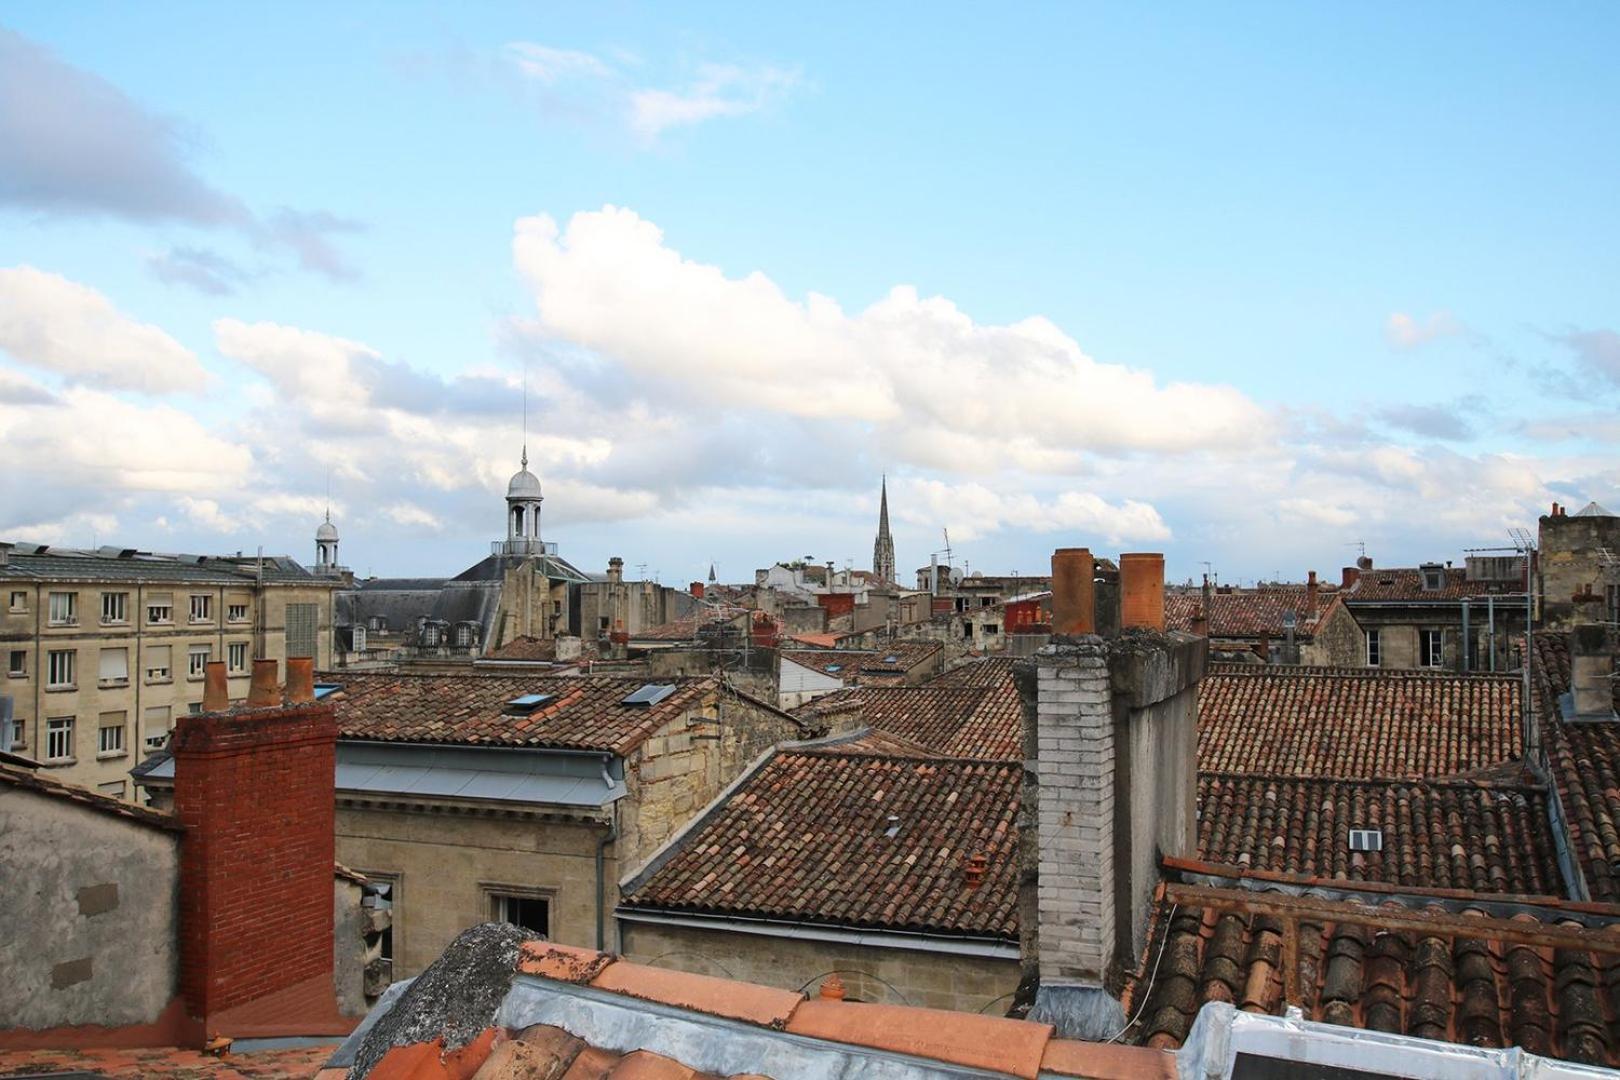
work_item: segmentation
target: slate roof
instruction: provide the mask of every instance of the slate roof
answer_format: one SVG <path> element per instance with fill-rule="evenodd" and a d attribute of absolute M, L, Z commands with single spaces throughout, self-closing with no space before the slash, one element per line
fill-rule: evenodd
<path fill-rule="evenodd" d="M 250 585 L 253 580 L 251 571 L 245 573 L 227 561 L 213 560 L 202 562 L 186 561 L 178 557 L 138 554 L 128 559 L 66 549 L 52 549 L 46 554 L 27 554 L 14 551 L 4 565 L 0 565 L 0 580 L 160 582 Z"/>
<path fill-rule="evenodd" d="M 1229 1002 L 1244 1010 L 1280 1015 L 1290 995 L 1310 1020 L 1486 1047 L 1520 1046 L 1534 1053 L 1612 1067 L 1620 1065 L 1620 940 L 1612 919 L 1554 904 L 1516 907 L 1516 913 L 1472 902 L 1388 898 L 1383 896 L 1286 897 L 1247 890 L 1170 885 L 1162 889 L 1141 966 L 1130 978 L 1124 1004 L 1129 1015 L 1142 1011 L 1132 1040 L 1165 1050 L 1180 1046 L 1204 1001 Z"/>
<path fill-rule="evenodd" d="M 1314 878 L 1380 882 L 1405 886 L 1530 895 L 1563 895 L 1544 787 L 1485 781 L 1415 782 L 1350 781 L 1259 776 L 1229 773 L 1202 773 L 1198 782 L 1198 847 L 1200 860 L 1251 870 Z M 1349 829 L 1382 829 L 1382 852 L 1350 851 Z"/>
<path fill-rule="evenodd" d="M 1308 637 L 1335 594 L 1330 589 L 1318 592 L 1316 614 L 1307 617 L 1307 591 L 1304 585 L 1211 592 L 1207 616 L 1209 635 L 1216 638 L 1258 638 L 1264 635 L 1276 640 L 1284 639 L 1286 632 L 1283 622 L 1285 613 L 1292 611 L 1297 617 L 1296 637 Z M 1202 605 L 1201 590 L 1167 590 L 1164 597 L 1166 625 L 1169 630 L 1190 631 L 1194 617 Z"/>
<path fill-rule="evenodd" d="M 1561 719 L 1558 698 L 1569 690 L 1571 674 L 1568 634 L 1544 631 L 1534 634 L 1535 656 L 1533 667 L 1537 691 L 1537 710 L 1556 787 L 1567 824 L 1572 851 L 1579 863 L 1587 890 L 1593 899 L 1620 903 L 1620 722 L 1566 723 Z M 1620 708 L 1620 680 L 1615 681 L 1614 703 Z"/>
<path fill-rule="evenodd" d="M 941 651 L 942 645 L 937 642 L 899 642 L 876 650 L 784 649 L 778 654 L 784 659 L 809 669 L 847 680 L 859 677 L 864 682 L 871 676 L 900 678 Z"/>
<path fill-rule="evenodd" d="M 101 794 L 95 791 L 55 780 L 31 769 L 0 764 L 0 785 L 72 803 L 92 811 L 121 818 L 145 826 L 179 832 L 181 827 L 177 819 L 172 815 Z"/>
<path fill-rule="evenodd" d="M 1199 770 L 1356 779 L 1437 778 L 1494 769 L 1519 760 L 1523 753 L 1520 680 L 1516 676 L 1213 663 L 1199 688 Z"/>
<path fill-rule="evenodd" d="M 1348 590 L 1341 590 L 1340 594 L 1348 604 L 1375 602 L 1440 602 L 1453 603 L 1463 598 L 1482 595 L 1522 592 L 1522 584 L 1518 582 L 1484 581 L 1468 581 L 1465 568 L 1444 567 L 1444 585 L 1436 590 L 1424 590 L 1422 569 L 1414 568 L 1363 569 Z"/>
<path fill-rule="evenodd" d="M 933 682 L 913 687 L 871 687 L 849 688 L 828 694 L 794 711 L 794 715 L 809 721 L 841 714 L 858 714 L 863 725 L 882 730 L 925 747 L 940 756 L 997 759 L 1009 759 L 1022 757 L 1022 706 L 1015 688 L 1009 684 L 985 687 L 939 686 Z"/>
<path fill-rule="evenodd" d="M 1023 764 L 1014 762 L 900 758 L 836 750 L 781 750 L 707 811 L 699 823 L 650 864 L 655 869 L 630 884 L 622 904 L 631 908 L 748 916 L 855 927 L 1017 940 L 1018 812 Z M 986 857 L 985 877 L 977 888 L 966 883 L 965 864 L 976 853 Z"/>
<path fill-rule="evenodd" d="M 644 677 L 623 678 L 538 675 L 355 673 L 323 673 L 320 678 L 343 687 L 328 698 L 334 705 L 341 738 L 373 741 L 591 749 L 626 754 L 663 725 L 698 705 L 719 686 L 713 678 L 674 678 L 661 681 L 676 687 L 674 694 L 651 706 L 624 705 L 622 699 L 650 682 Z M 505 715 L 505 703 L 520 696 L 541 693 L 554 696 L 530 715 Z"/>

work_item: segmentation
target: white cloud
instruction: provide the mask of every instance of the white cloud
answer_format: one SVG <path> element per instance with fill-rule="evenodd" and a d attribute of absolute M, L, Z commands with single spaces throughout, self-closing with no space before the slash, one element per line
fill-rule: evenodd
<path fill-rule="evenodd" d="M 1399 349 L 1412 349 L 1448 337 L 1461 336 L 1467 332 L 1465 327 L 1447 311 L 1436 311 L 1421 319 L 1405 313 L 1398 312 L 1390 314 L 1385 325 L 1385 338 L 1392 346 Z"/>
<path fill-rule="evenodd" d="M 217 349 L 223 354 L 242 363 L 265 376 L 282 396 L 319 419 L 364 427 L 364 409 L 369 403 L 369 393 L 356 377 L 354 362 L 357 357 L 379 358 L 379 354 L 367 346 L 335 336 L 267 322 L 247 323 L 226 317 L 213 323 Z"/>
<path fill-rule="evenodd" d="M 438 516 L 413 503 L 403 502 L 389 505 L 383 512 L 388 519 L 401 526 L 423 528 L 435 531 L 442 530 L 444 523 Z"/>
<path fill-rule="evenodd" d="M 561 49 L 530 42 L 511 42 L 505 48 L 513 63 L 522 74 L 550 85 L 573 78 L 610 79 L 618 74 L 611 66 L 590 53 L 574 50 Z"/>
<path fill-rule="evenodd" d="M 122 313 L 100 292 L 61 276 L 24 265 L 0 270 L 0 348 L 18 361 L 75 380 L 89 380 L 102 387 L 158 393 L 204 389 L 208 375 L 191 352 L 155 325 L 138 322 Z"/>
<path fill-rule="evenodd" d="M 1033 495 L 994 489 L 980 483 L 952 484 L 937 480 L 914 480 L 894 485 L 891 503 L 906 506 L 900 517 L 919 524 L 940 523 L 958 540 L 973 540 L 1009 527 L 1042 533 L 1065 532 L 1112 542 L 1161 542 L 1171 539 L 1171 531 L 1152 505 L 1129 498 L 1113 504 L 1091 492 L 1065 491 L 1045 501 Z"/>
<path fill-rule="evenodd" d="M 733 117 L 760 111 L 792 89 L 799 81 L 797 73 L 768 66 L 755 68 L 711 64 L 703 66 L 695 80 L 680 89 L 645 89 L 634 91 L 630 96 L 630 115 L 632 129 L 646 139 L 653 139 L 669 128 L 696 124 L 716 117 Z"/>

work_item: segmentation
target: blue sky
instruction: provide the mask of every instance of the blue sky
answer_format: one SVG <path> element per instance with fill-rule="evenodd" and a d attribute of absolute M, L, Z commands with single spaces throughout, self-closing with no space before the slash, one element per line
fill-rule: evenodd
<path fill-rule="evenodd" d="M 329 477 L 346 563 L 381 574 L 455 572 L 501 530 L 501 491 L 516 463 L 523 368 L 530 370 L 530 454 L 547 489 L 546 535 L 588 569 L 615 553 L 674 582 L 718 566 L 726 579 L 795 554 L 868 565 L 878 474 L 888 472 L 901 566 L 923 565 L 948 526 L 958 556 L 987 571 L 1036 570 L 1055 545 L 1167 552 L 1174 577 L 1212 563 L 1227 581 L 1334 570 L 1361 540 L 1381 563 L 1452 557 L 1527 524 L 1552 500 L 1618 502 L 1620 214 L 1614 7 L 1473 5 L 921 7 L 397 5 L 13 5 L 0 14 L 0 436 L 11 460 L 0 484 L 0 536 L 68 543 L 111 540 L 158 549 L 274 548 L 307 557 Z"/>

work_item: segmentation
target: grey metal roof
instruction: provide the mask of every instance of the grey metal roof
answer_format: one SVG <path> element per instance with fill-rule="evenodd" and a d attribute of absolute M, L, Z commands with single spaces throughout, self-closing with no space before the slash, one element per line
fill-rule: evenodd
<path fill-rule="evenodd" d="M 1593 500 L 1587 504 L 1588 505 L 1572 516 L 1581 517 L 1612 517 L 1616 516 Z"/>
<path fill-rule="evenodd" d="M 255 582 L 261 566 L 259 556 L 159 554 L 109 547 L 88 550 L 50 547 L 42 545 L 18 544 L 0 570 L 0 579 L 53 581 L 190 582 L 214 584 Z M 318 584 L 322 582 L 289 555 L 265 555 L 262 560 L 263 580 L 267 583 L 297 583 Z"/>

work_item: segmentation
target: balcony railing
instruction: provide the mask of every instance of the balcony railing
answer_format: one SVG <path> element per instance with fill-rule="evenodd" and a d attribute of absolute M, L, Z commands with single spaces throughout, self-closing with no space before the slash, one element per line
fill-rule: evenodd
<path fill-rule="evenodd" d="M 491 551 L 492 555 L 507 555 L 516 556 L 539 555 L 557 556 L 559 547 L 555 542 L 527 539 L 516 539 L 492 542 Z"/>

